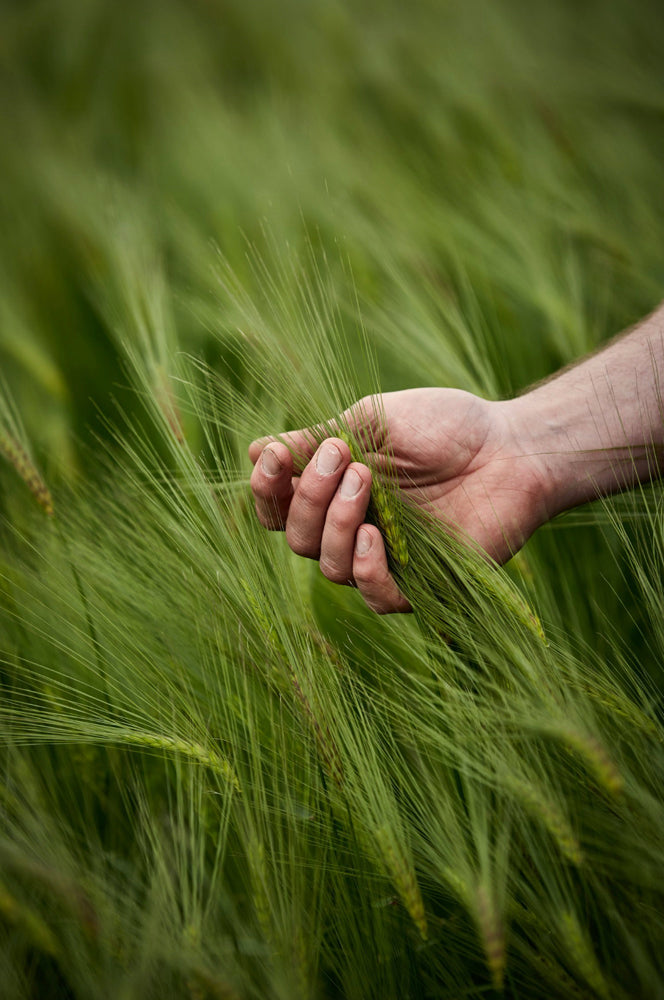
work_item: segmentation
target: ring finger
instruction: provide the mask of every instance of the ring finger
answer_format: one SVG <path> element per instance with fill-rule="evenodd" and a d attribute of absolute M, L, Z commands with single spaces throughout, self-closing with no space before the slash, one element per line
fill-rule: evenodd
<path fill-rule="evenodd" d="M 302 472 L 291 500 L 286 525 L 286 537 L 289 545 L 296 554 L 316 559 L 320 557 L 322 535 L 329 505 L 335 494 L 345 468 L 350 463 L 350 452 L 347 444 L 339 439 L 327 439 L 320 446 L 313 458 Z"/>

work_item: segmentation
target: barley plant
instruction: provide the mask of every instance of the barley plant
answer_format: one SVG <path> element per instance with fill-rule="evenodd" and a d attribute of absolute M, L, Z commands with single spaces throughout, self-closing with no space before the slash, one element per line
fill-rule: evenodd
<path fill-rule="evenodd" d="M 664 988 L 664 528 L 659 484 L 558 517 L 502 569 L 401 497 L 388 467 L 375 467 L 369 515 L 385 536 L 391 566 L 414 614 L 379 617 L 257 523 L 249 486 L 248 443 L 261 435 L 308 427 L 315 441 L 334 431 L 362 461 L 369 444 L 342 415 L 356 400 L 398 388 L 441 384 L 504 399 L 595 347 L 657 305 L 664 285 L 664 22 L 655 0 L 533 4 L 310 0 L 194 0 L 34 0 L 3 4 L 0 16 L 0 753 L 0 992 L 3 998 L 289 1000 L 509 997 L 515 1000 L 662 997 Z"/>

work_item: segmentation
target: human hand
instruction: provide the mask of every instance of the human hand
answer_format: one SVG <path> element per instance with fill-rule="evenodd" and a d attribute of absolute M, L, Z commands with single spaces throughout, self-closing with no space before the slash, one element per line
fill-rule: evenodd
<path fill-rule="evenodd" d="M 545 507 L 541 465 L 525 447 L 526 429 L 516 424 L 508 402 L 490 402 L 457 389 L 425 388 L 389 393 L 361 400 L 343 414 L 338 425 L 349 427 L 364 446 L 373 470 L 390 469 L 406 500 L 423 507 L 447 525 L 464 534 L 492 558 L 501 563 L 509 559 L 548 516 Z M 366 464 L 351 461 L 350 447 L 339 437 L 330 436 L 317 447 L 312 431 L 302 430 L 254 441 L 248 451 L 254 466 L 251 481 L 258 518 L 267 529 L 285 530 L 288 544 L 298 554 L 319 560 L 322 573 L 333 582 L 356 585 L 369 606 L 379 614 L 411 609 L 389 572 L 384 542 L 379 529 L 364 522 L 370 495 L 372 473 Z"/>

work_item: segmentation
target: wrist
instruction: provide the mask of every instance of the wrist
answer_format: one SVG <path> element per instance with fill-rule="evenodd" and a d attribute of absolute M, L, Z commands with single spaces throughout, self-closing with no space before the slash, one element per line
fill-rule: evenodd
<path fill-rule="evenodd" d="M 573 507 L 619 492 L 658 474 L 661 467 L 660 450 L 640 434 L 630 435 L 614 399 L 597 407 L 597 398 L 586 386 L 570 384 L 558 387 L 554 382 L 538 388 L 523 396 L 510 401 L 509 412 L 514 438 L 524 459 L 528 459 L 534 477 L 539 481 L 539 495 L 547 519 Z"/>
<path fill-rule="evenodd" d="M 537 402 L 520 397 L 510 400 L 492 403 L 495 417 L 501 427 L 501 440 L 497 454 L 501 464 L 499 471 L 503 485 L 512 491 L 514 502 L 520 509 L 520 519 L 526 528 L 525 537 L 566 508 L 567 495 L 565 470 L 556 449 L 558 434 L 556 425 L 549 415 L 541 411 Z"/>
<path fill-rule="evenodd" d="M 587 442 L 581 440 L 582 422 L 563 401 L 553 399 L 549 394 L 535 390 L 510 401 L 509 412 L 513 436 L 522 457 L 523 466 L 529 468 L 529 476 L 537 485 L 537 494 L 542 513 L 542 522 L 550 519 L 563 511 L 595 498 L 601 493 L 601 488 L 595 477 L 599 471 L 592 448 L 583 447 Z"/>

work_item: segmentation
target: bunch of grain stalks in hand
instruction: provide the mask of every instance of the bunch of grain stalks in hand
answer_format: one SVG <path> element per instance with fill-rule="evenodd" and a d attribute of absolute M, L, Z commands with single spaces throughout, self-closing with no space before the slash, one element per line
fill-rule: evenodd
<path fill-rule="evenodd" d="M 461 539 L 401 500 L 389 475 L 374 475 L 373 514 L 386 535 L 394 570 L 415 614 L 382 620 L 360 606 L 357 593 L 334 587 L 256 523 L 248 490 L 246 442 L 279 419 L 324 434 L 330 417 L 380 387 L 366 334 L 350 340 L 319 263 L 317 280 L 288 256 L 277 273 L 256 262 L 265 292 L 261 301 L 221 262 L 218 291 L 240 321 L 219 334 L 225 354 L 238 364 L 214 369 L 178 352 L 176 335 L 161 332 L 165 290 L 138 304 L 122 284 L 127 321 L 140 313 L 142 333 L 127 341 L 126 359 L 141 413 L 116 424 L 116 440 L 95 485 L 60 486 L 53 516 L 44 516 L 46 487 L 37 479 L 17 422 L 3 416 L 7 509 L 2 556 L 2 733 L 4 773 L 0 803 L 0 959 L 5 996 L 294 998 L 447 997 L 499 994 L 517 998 L 654 996 L 662 979 L 664 819 L 661 785 L 664 727 L 648 677 L 615 636 L 600 654 L 556 621 L 556 581 L 534 548 L 517 573 L 492 566 Z M 654 617 L 661 595 L 663 538 L 656 493 L 634 497 L 640 518 L 597 517 L 628 546 L 628 564 Z M 661 628 L 646 637 L 654 661 L 663 648 Z M 343 430 L 360 459 L 364 443 Z"/>

